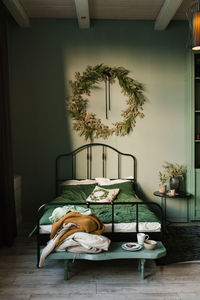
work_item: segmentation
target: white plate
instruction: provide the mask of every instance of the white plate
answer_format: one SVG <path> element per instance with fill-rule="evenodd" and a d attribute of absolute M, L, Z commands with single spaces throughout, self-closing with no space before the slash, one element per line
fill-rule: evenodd
<path fill-rule="evenodd" d="M 130 242 L 126 243 L 121 245 L 123 246 L 121 246 L 123 250 L 133 251 L 137 251 L 141 249 L 142 247 L 143 246 L 139 244 L 134 242 Z"/>

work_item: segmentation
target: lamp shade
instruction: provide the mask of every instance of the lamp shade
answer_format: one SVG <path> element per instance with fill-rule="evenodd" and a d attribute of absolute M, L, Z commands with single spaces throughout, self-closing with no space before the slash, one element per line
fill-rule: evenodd
<path fill-rule="evenodd" d="M 193 26 L 193 30 L 192 34 L 193 38 L 192 43 L 192 50 L 196 50 L 194 51 L 200 50 L 200 11 L 196 12 L 193 16 L 193 20 L 192 22 Z"/>

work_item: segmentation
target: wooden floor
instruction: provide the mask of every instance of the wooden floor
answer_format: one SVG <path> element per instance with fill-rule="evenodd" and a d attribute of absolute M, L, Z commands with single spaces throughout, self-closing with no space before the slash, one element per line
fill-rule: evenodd
<path fill-rule="evenodd" d="M 90 298 L 100 300 L 138 300 L 177 299 L 192 300 L 200 299 L 200 262 L 177 264 L 166 266 L 157 266 L 152 262 L 148 262 L 145 273 L 146 277 L 144 281 L 141 281 L 137 268 L 136 260 L 126 260 L 102 262 L 80 261 L 75 260 L 71 266 L 70 281 L 63 281 L 63 262 L 46 260 L 43 269 L 36 269 L 35 245 L 35 241 L 23 236 L 19 236 L 16 241 L 14 247 L 0 249 L 0 299 L 18 300 L 39 300 L 51 300 L 55 299 L 62 300 L 85 300 Z"/>

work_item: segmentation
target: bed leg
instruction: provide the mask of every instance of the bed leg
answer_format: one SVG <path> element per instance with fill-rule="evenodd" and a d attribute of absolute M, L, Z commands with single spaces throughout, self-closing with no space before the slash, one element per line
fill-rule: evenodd
<path fill-rule="evenodd" d="M 37 238 L 37 268 L 39 268 L 40 254 L 40 245 L 39 238 Z"/>
<path fill-rule="evenodd" d="M 38 250 L 37 253 L 37 268 L 39 268 L 40 254 L 40 250 Z"/>
<path fill-rule="evenodd" d="M 141 279 L 144 280 L 144 271 L 145 259 L 140 259 L 139 262 L 139 267 L 138 265 L 139 270 L 141 273 Z"/>
<path fill-rule="evenodd" d="M 68 274 L 69 268 L 69 260 L 64 260 L 64 280 L 68 280 L 69 278 Z"/>

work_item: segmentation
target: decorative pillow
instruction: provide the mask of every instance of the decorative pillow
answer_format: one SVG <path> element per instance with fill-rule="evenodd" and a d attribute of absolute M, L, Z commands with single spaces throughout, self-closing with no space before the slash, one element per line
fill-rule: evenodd
<path fill-rule="evenodd" d="M 92 193 L 89 196 L 86 200 L 86 201 L 91 202 L 112 202 L 118 194 L 120 190 L 121 189 L 105 189 L 101 187 L 97 186 L 96 186 Z"/>
<path fill-rule="evenodd" d="M 86 179 L 84 180 L 67 180 L 61 183 L 61 186 L 74 185 L 81 185 L 94 184 L 98 182 L 95 180 Z"/>

